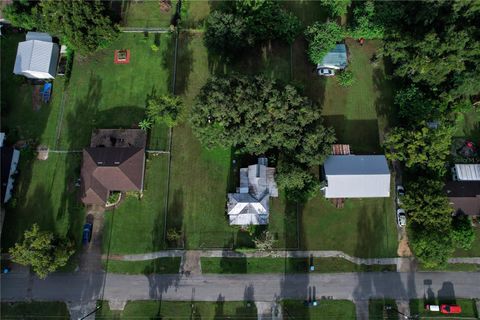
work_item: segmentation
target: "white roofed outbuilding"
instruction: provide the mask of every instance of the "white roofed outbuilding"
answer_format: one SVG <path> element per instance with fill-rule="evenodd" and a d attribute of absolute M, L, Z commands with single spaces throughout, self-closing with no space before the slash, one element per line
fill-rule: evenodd
<path fill-rule="evenodd" d="M 325 194 L 325 198 L 363 198 L 386 197 L 390 197 L 390 184 L 391 176 L 386 159 L 384 155 L 332 155 L 327 158 L 324 164 L 324 172 L 326 181 L 326 185 L 323 189 Z"/>
<path fill-rule="evenodd" d="M 20 42 L 18 45 L 16 58 L 14 68 L 14 74 L 21 75 L 31 79 L 54 79 L 56 74 L 60 50 L 58 44 L 52 42 L 52 38 L 48 33 L 28 32 L 26 36 L 26 41 Z"/>
<path fill-rule="evenodd" d="M 456 180 L 463 181 L 480 181 L 480 164 L 455 164 L 455 168 Z"/>

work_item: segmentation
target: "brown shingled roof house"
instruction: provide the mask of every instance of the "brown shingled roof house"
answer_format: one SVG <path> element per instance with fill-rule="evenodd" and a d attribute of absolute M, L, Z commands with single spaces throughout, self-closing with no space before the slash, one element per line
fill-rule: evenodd
<path fill-rule="evenodd" d="M 444 189 L 449 199 L 451 205 L 455 210 L 456 213 L 462 213 L 467 215 L 476 216 L 480 215 L 480 181 L 451 181 L 447 182 Z"/>
<path fill-rule="evenodd" d="M 98 129 L 92 134 L 91 145 L 83 150 L 83 159 L 81 173 L 81 182 L 82 202 L 88 204 L 105 205 L 111 192 L 114 191 L 142 191 L 143 187 L 145 164 L 145 154 L 146 136 L 145 132 L 139 129 Z"/>

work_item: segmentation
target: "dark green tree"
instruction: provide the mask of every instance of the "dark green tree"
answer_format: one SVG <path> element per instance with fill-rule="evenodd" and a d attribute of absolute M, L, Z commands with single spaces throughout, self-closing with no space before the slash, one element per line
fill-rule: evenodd
<path fill-rule="evenodd" d="M 346 14 L 349 6 L 350 6 L 351 2 L 351 0 L 320 0 L 321 4 L 325 7 L 328 8 L 329 14 L 330 17 L 334 18 L 342 16 Z"/>
<path fill-rule="evenodd" d="M 305 32 L 305 36 L 308 42 L 309 42 L 307 51 L 309 58 L 312 63 L 317 64 L 321 63 L 323 59 L 328 52 L 334 48 L 337 43 L 342 41 L 345 37 L 345 32 L 343 28 L 334 22 L 325 22 L 327 23 L 316 22 L 316 23 L 308 27 Z"/>
<path fill-rule="evenodd" d="M 383 24 L 379 21 L 379 17 L 376 13 L 375 2 L 372 0 L 363 1 L 355 2 L 355 6 L 354 10 L 352 27 L 349 29 L 349 33 L 350 37 L 357 39 L 363 38 L 366 39 L 379 39 L 383 38 L 384 28 Z"/>
<path fill-rule="evenodd" d="M 307 168 L 287 158 L 278 163 L 277 170 L 276 180 L 279 188 L 285 191 L 287 198 L 292 200 L 301 202 L 306 201 L 319 194 L 320 188 L 320 184 L 319 179 L 314 176 Z"/>
<path fill-rule="evenodd" d="M 452 219 L 452 236 L 455 246 L 462 249 L 467 250 L 471 249 L 473 243 L 475 239 L 475 235 L 470 218 L 466 215 L 458 215 Z"/>
<path fill-rule="evenodd" d="M 216 54 L 225 54 L 230 55 L 249 46 L 251 46 L 255 43 L 255 39 L 247 32 L 248 29 L 247 22 L 243 17 L 235 15 L 231 13 L 226 13 L 219 11 L 213 11 L 208 17 L 206 21 L 206 29 L 204 38 L 205 44 L 210 51 Z"/>
<path fill-rule="evenodd" d="M 210 79 L 202 89 L 191 112 L 191 123 L 196 135 L 205 146 L 235 147 L 244 153 L 263 154 L 270 150 L 287 150 L 291 152 L 297 150 L 301 153 L 300 158 L 304 163 L 318 163 L 324 154 L 314 155 L 315 150 L 321 152 L 330 152 L 330 147 L 313 146 L 314 142 L 322 142 L 329 146 L 334 139 L 332 130 L 322 128 L 319 109 L 307 98 L 299 94 L 296 88 L 290 85 L 282 86 L 273 81 L 260 76 L 252 77 L 233 75 L 225 78 L 214 77 Z M 301 142 L 306 142 L 306 146 L 300 146 Z M 315 133 L 320 136 L 314 138 Z"/>
<path fill-rule="evenodd" d="M 419 127 L 411 128 L 405 128 L 397 127 L 387 134 L 384 143 L 386 151 L 386 156 L 391 160 L 396 160 L 403 161 L 408 168 L 412 168 L 416 166 L 426 169 L 441 175 L 445 172 L 445 165 L 447 157 L 450 153 L 450 147 L 452 142 L 452 138 L 454 130 L 453 128 L 442 124 L 437 128 L 429 128 L 424 121 Z"/>
<path fill-rule="evenodd" d="M 41 13 L 38 9 L 37 2 L 25 0 L 14 0 L 11 4 L 4 7 L 2 12 L 6 19 L 14 26 L 28 30 L 42 29 L 41 22 Z"/>
<path fill-rule="evenodd" d="M 409 125 L 414 125 L 420 122 L 437 120 L 441 119 L 446 110 L 446 104 L 435 100 L 429 99 L 416 85 L 411 85 L 410 87 L 401 90 L 396 93 L 394 101 L 396 106 L 398 107 L 398 115 Z"/>
<path fill-rule="evenodd" d="M 13 261 L 22 265 L 31 266 L 33 270 L 39 277 L 43 279 L 50 273 L 55 271 L 59 268 L 65 266 L 74 251 L 70 243 L 66 240 L 57 238 L 50 232 L 40 230 L 37 224 L 34 224 L 31 230 L 25 230 L 23 242 L 19 243 L 16 243 L 14 247 L 10 248 L 9 253 Z"/>
<path fill-rule="evenodd" d="M 83 54 L 88 54 L 100 48 L 106 47 L 118 35 L 118 29 L 111 21 L 102 2 L 98 1 L 70 0 L 42 0 L 40 4 L 42 15 L 42 24 L 45 31 L 63 37 L 71 47 Z"/>
<path fill-rule="evenodd" d="M 413 224 L 411 228 L 412 231 L 409 236 L 409 242 L 415 255 L 426 268 L 435 268 L 445 266 L 455 249 L 452 242 L 451 230 L 447 228 L 433 229 L 424 228 L 420 225 Z"/>

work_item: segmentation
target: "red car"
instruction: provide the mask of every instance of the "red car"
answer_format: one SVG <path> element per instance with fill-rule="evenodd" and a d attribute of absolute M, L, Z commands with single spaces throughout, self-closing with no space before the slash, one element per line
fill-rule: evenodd
<path fill-rule="evenodd" d="M 440 308 L 441 313 L 448 314 L 456 314 L 461 313 L 461 307 L 457 305 L 452 305 L 442 304 Z"/>

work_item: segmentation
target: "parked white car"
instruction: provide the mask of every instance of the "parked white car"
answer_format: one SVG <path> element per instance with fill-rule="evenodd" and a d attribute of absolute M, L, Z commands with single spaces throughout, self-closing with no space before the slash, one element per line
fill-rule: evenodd
<path fill-rule="evenodd" d="M 333 69 L 327 68 L 321 68 L 317 69 L 318 76 L 324 76 L 328 77 L 333 76 L 335 75 L 335 71 Z"/>
<path fill-rule="evenodd" d="M 403 186 L 401 185 L 397 185 L 396 188 L 396 200 L 397 206 L 401 206 L 402 202 L 401 200 L 404 196 L 405 194 L 405 190 Z"/>
<path fill-rule="evenodd" d="M 406 213 L 404 209 L 398 208 L 396 214 L 397 212 L 397 223 L 399 227 L 405 227 L 406 225 Z"/>

